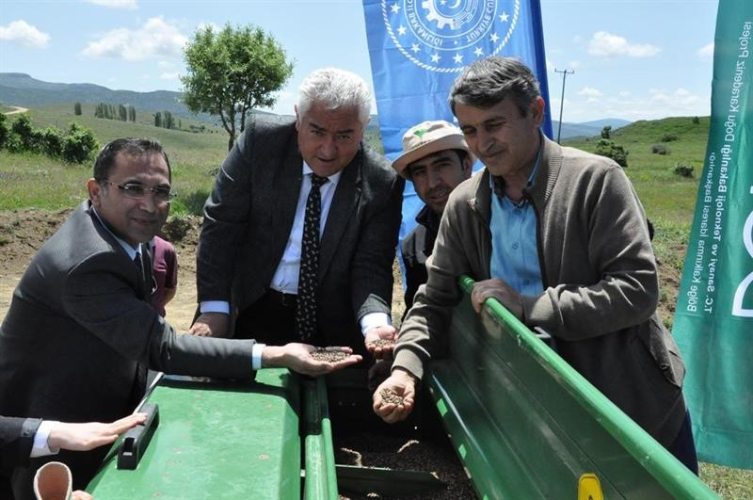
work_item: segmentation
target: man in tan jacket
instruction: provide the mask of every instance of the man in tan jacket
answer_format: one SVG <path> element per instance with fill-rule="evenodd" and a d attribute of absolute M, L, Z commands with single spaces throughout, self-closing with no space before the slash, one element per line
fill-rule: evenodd
<path fill-rule="evenodd" d="M 545 105 L 531 70 L 515 59 L 494 57 L 471 64 L 452 86 L 450 104 L 472 153 L 486 166 L 485 171 L 460 185 L 449 198 L 431 259 L 427 262 L 428 280 L 415 297 L 414 304 L 402 326 L 394 353 L 392 374 L 374 393 L 374 411 L 389 423 L 404 419 L 413 409 L 416 383 L 423 375 L 425 365 L 438 353 L 450 323 L 451 310 L 462 298 L 456 279 L 465 273 L 477 280 L 471 299 L 478 312 L 488 297 L 497 299 L 529 327 L 542 327 L 553 335 L 556 352 L 695 473 L 697 462 L 682 386 L 685 370 L 676 345 L 656 314 L 659 295 L 657 269 L 643 207 L 622 169 L 609 159 L 562 147 L 546 138 L 540 131 Z M 405 398 L 401 406 L 384 402 L 381 394 L 388 387 Z"/>

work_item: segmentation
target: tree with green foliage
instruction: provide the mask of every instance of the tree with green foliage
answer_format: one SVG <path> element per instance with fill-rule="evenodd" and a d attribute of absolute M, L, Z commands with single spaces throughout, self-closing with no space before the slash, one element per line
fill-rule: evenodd
<path fill-rule="evenodd" d="M 157 112 L 154 116 L 154 126 L 157 127 L 162 127 L 162 116 L 161 112 Z"/>
<path fill-rule="evenodd" d="M 605 126 L 604 126 L 601 132 L 601 138 L 604 139 L 609 140 L 610 138 L 611 131 L 612 127 L 609 125 Z"/>
<path fill-rule="evenodd" d="M 165 128 L 169 129 L 173 129 L 175 124 L 174 119 L 172 113 L 168 111 L 164 111 L 163 115 L 162 126 Z"/>
<path fill-rule="evenodd" d="M 80 102 L 76 102 L 74 105 L 74 115 L 78 116 L 82 115 L 82 107 Z"/>
<path fill-rule="evenodd" d="M 136 122 L 136 111 L 134 107 L 135 106 L 129 106 L 128 109 L 128 120 L 132 122 Z"/>
<path fill-rule="evenodd" d="M 118 117 L 120 121 L 127 121 L 128 116 L 128 112 L 126 107 L 122 104 L 118 106 Z"/>
<path fill-rule="evenodd" d="M 272 106 L 277 99 L 271 94 L 283 87 L 292 74 L 293 64 L 288 62 L 285 51 L 275 39 L 260 28 L 250 26 L 234 29 L 229 24 L 217 34 L 211 26 L 198 30 L 186 48 L 184 54 L 188 68 L 188 74 L 180 78 L 184 86 L 184 103 L 194 113 L 204 112 L 219 116 L 224 128 L 229 133 L 228 149 L 232 148 L 237 133 L 244 132 L 246 118 L 253 108 Z"/>

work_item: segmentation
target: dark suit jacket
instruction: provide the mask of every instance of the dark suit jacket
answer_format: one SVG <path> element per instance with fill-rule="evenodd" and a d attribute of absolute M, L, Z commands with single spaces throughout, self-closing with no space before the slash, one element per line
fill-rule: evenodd
<path fill-rule="evenodd" d="M 302 180 L 302 158 L 298 148 L 294 121 L 290 118 L 255 117 L 226 158 L 205 207 L 205 219 L 199 244 L 197 276 L 199 301 L 218 300 L 230 302 L 234 312 L 242 311 L 262 296 L 268 288 L 285 249 L 293 223 Z M 328 345 L 348 345 L 363 354 L 363 340 L 357 320 L 369 312 L 391 312 L 392 270 L 401 215 L 403 180 L 397 176 L 384 157 L 363 146 L 351 163 L 345 167 L 337 186 L 322 237 L 318 275 L 318 325 Z"/>
<path fill-rule="evenodd" d="M 151 287 L 147 287 L 139 270 L 118 242 L 100 222 L 86 201 L 81 204 L 58 231 L 45 243 L 33 259 L 14 292 L 10 308 L 0 330 L 0 414 L 15 416 L 33 415 L 42 418 L 69 422 L 112 421 L 129 414 L 145 391 L 135 383 L 138 364 L 142 363 L 155 370 L 188 375 L 201 375 L 224 378 L 251 378 L 252 341 L 233 341 L 180 336 L 150 306 Z M 91 470 L 82 473 L 71 466 L 77 486 L 90 478 Z M 77 458 L 95 452 L 75 453 Z"/>
<path fill-rule="evenodd" d="M 42 421 L 41 419 L 21 418 L 6 417 L 0 416 L 0 467 L 8 467 L 23 466 L 28 464 L 35 434 Z"/>

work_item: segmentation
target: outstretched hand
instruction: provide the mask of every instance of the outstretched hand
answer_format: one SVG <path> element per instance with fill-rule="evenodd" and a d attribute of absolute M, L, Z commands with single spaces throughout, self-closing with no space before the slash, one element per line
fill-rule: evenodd
<path fill-rule="evenodd" d="M 77 451 L 86 451 L 112 443 L 123 433 L 137 425 L 145 422 L 147 415 L 143 413 L 137 413 L 111 423 L 100 423 L 96 422 L 86 423 L 59 423 L 53 426 L 48 437 L 48 447 Z"/>
<path fill-rule="evenodd" d="M 369 353 L 373 355 L 375 359 L 384 359 L 390 357 L 394 348 L 394 344 L 397 338 L 397 331 L 391 324 L 371 329 L 366 332 L 364 340 L 365 346 Z"/>
<path fill-rule="evenodd" d="M 262 352 L 262 367 L 286 367 L 298 373 L 314 377 L 342 369 L 362 361 L 362 356 L 352 354 L 352 349 L 348 347 L 327 347 L 325 352 L 342 353 L 347 355 L 344 359 L 337 361 L 319 361 L 311 355 L 319 349 L 309 344 L 297 343 L 290 343 L 283 346 L 265 346 Z"/>
<path fill-rule="evenodd" d="M 395 369 L 390 376 L 378 387 L 373 396 L 373 411 L 387 423 L 394 423 L 406 419 L 412 411 L 415 403 L 415 388 L 416 380 L 414 376 L 407 372 L 401 369 Z"/>

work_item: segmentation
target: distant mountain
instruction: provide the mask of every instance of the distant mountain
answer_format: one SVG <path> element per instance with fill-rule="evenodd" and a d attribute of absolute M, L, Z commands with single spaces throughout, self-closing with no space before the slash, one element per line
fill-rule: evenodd
<path fill-rule="evenodd" d="M 37 80 L 27 74 L 19 73 L 0 73 L 0 103 L 25 107 L 30 107 L 79 102 L 96 104 L 103 103 L 118 105 L 133 106 L 136 110 L 156 112 L 168 111 L 174 115 L 217 124 L 219 119 L 208 114 L 195 115 L 182 103 L 182 92 L 166 91 L 140 92 L 124 90 L 112 90 L 102 86 L 84 83 L 76 84 L 51 83 Z M 255 111 L 261 113 L 266 113 L 262 111 Z"/>
<path fill-rule="evenodd" d="M 140 110 L 155 111 L 169 111 L 174 114 L 188 117 L 193 116 L 181 101 L 182 93 L 169 91 L 139 92 L 120 90 L 112 90 L 102 86 L 91 84 L 73 84 L 51 83 L 37 80 L 26 74 L 18 73 L 0 73 L 0 103 L 28 107 L 78 102 L 95 104 L 100 103 L 131 105 Z"/>
<path fill-rule="evenodd" d="M 628 125 L 633 122 L 624 119 L 610 118 L 578 123 L 562 122 L 562 127 L 560 133 L 560 139 L 562 140 L 577 137 L 588 137 L 599 136 L 604 126 L 611 126 L 613 131 Z M 554 139 L 557 139 L 558 127 L 559 121 L 553 120 L 552 125 Z"/>
<path fill-rule="evenodd" d="M 125 90 L 114 90 L 98 85 L 83 83 L 71 84 L 44 82 L 23 73 L 0 73 L 0 104 L 29 107 L 79 102 L 93 104 L 102 103 L 131 106 L 138 110 L 154 112 L 161 111 L 169 111 L 174 115 L 218 124 L 217 118 L 207 114 L 193 115 L 182 102 L 182 93 L 171 91 L 138 92 Z M 598 136 L 605 125 L 610 125 L 616 130 L 632 122 L 620 119 L 604 119 L 580 123 L 562 122 L 561 139 Z M 378 133 L 379 120 L 377 115 L 372 115 L 367 131 Z M 553 132 L 556 139 L 558 122 L 553 120 Z M 255 111 L 259 113 L 267 113 L 263 111 Z"/>

